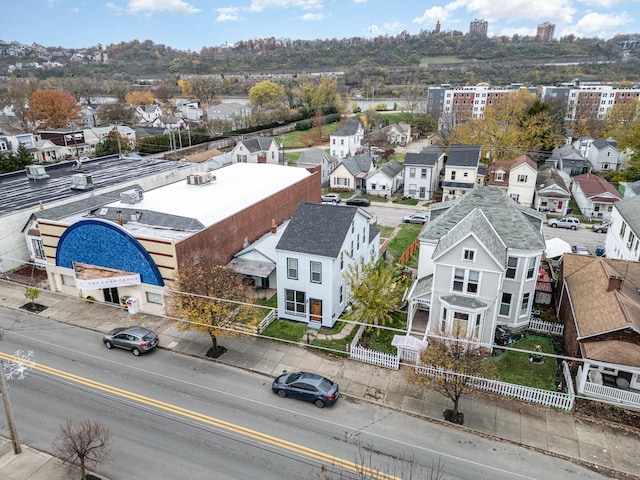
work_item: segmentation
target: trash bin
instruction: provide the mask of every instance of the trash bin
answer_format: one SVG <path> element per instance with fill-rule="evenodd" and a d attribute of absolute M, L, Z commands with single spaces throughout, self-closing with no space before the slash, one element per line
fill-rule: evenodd
<path fill-rule="evenodd" d="M 132 297 L 129 297 L 126 301 L 127 309 L 130 314 L 134 314 L 138 312 L 139 310 L 139 304 L 136 298 Z"/>
<path fill-rule="evenodd" d="M 605 250 L 604 246 L 597 246 L 595 252 L 596 256 L 603 256 L 605 252 Z"/>

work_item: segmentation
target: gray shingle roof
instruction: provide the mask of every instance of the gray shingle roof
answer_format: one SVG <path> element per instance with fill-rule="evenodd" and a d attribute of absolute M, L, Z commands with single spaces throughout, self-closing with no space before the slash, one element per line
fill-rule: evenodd
<path fill-rule="evenodd" d="M 474 167 L 478 165 L 481 151 L 481 147 L 478 145 L 465 145 L 457 144 L 455 145 L 451 145 L 446 164 L 450 166 L 463 166 Z"/>
<path fill-rule="evenodd" d="M 391 179 L 395 178 L 403 169 L 403 165 L 398 162 L 392 160 L 380 167 L 378 171 L 386 176 Z M 371 173 L 376 173 L 375 171 Z"/>
<path fill-rule="evenodd" d="M 622 217 L 636 235 L 640 234 L 640 196 L 636 196 L 631 198 L 618 201 L 614 204 Z"/>
<path fill-rule="evenodd" d="M 264 151 L 268 151 L 273 141 L 274 141 L 272 137 L 254 137 L 248 139 L 242 140 L 243 145 L 252 153 Z"/>
<path fill-rule="evenodd" d="M 443 155 L 443 150 L 436 146 L 430 146 L 425 148 L 418 153 L 412 152 L 406 153 L 404 161 L 404 165 L 409 166 L 409 165 L 424 166 L 434 166 L 437 160 Z"/>
<path fill-rule="evenodd" d="M 347 158 L 343 159 L 341 163 L 352 175 L 356 175 L 361 172 L 368 172 L 370 168 L 373 163 L 373 157 L 369 153 L 365 153 L 365 154 Z"/>
<path fill-rule="evenodd" d="M 353 220 L 358 210 L 358 207 L 321 204 L 302 202 L 294 214 L 275 249 L 307 254 L 311 254 L 331 258 L 337 258 L 346 237 L 349 232 Z"/>
<path fill-rule="evenodd" d="M 437 241 L 446 235 L 459 223 L 475 209 L 481 210 L 491 226 L 507 248 L 529 250 L 538 249 L 542 250 L 545 246 L 540 226 L 545 219 L 545 215 L 530 208 L 522 207 L 511 199 L 497 187 L 490 187 L 475 188 L 457 200 L 446 204 L 435 204 L 429 208 L 430 214 L 430 221 L 421 233 L 420 238 L 426 240 Z"/>
<path fill-rule="evenodd" d="M 321 148 L 315 147 L 302 151 L 298 160 L 298 165 L 302 164 L 315 165 L 321 165 L 323 158 L 327 158 L 328 162 L 336 161 L 335 157 L 332 156 Z"/>
<path fill-rule="evenodd" d="M 334 132 L 333 136 L 352 136 L 356 134 L 361 124 L 360 120 L 356 119 L 352 119 L 354 120 L 347 121 Z"/>

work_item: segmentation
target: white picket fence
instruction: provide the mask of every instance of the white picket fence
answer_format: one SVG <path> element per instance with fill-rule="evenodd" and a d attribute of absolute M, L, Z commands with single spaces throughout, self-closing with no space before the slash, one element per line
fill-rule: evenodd
<path fill-rule="evenodd" d="M 400 359 L 398 356 L 373 350 L 357 345 L 364 331 L 365 325 L 361 325 L 356 333 L 350 345 L 349 353 L 351 359 L 357 360 L 362 362 L 398 370 L 400 365 Z"/>
<path fill-rule="evenodd" d="M 474 377 L 444 370 L 440 368 L 416 365 L 416 373 L 427 376 L 436 377 L 445 375 L 450 378 L 457 376 L 468 378 L 468 385 L 474 388 L 529 402 L 543 405 L 569 411 L 573 410 L 575 397 L 571 392 L 567 393 L 549 391 L 482 378 L 480 377 Z M 566 379 L 568 371 L 568 366 L 564 371 Z M 570 374 L 567 380 L 567 384 L 571 383 Z"/>
<path fill-rule="evenodd" d="M 528 328 L 530 330 L 546 334 L 561 336 L 563 335 L 564 325 L 559 323 L 553 322 L 544 321 L 539 318 L 535 317 L 530 317 Z"/>

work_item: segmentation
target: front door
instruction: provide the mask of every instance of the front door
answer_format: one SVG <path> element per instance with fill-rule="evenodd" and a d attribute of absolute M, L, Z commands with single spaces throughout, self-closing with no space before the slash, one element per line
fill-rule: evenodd
<path fill-rule="evenodd" d="M 322 300 L 316 299 L 310 299 L 310 321 L 314 323 L 322 323 Z"/>
<path fill-rule="evenodd" d="M 115 287 L 111 288 L 106 288 L 101 290 L 103 290 L 105 302 L 108 303 L 120 304 L 119 296 L 118 293 L 118 289 Z"/>

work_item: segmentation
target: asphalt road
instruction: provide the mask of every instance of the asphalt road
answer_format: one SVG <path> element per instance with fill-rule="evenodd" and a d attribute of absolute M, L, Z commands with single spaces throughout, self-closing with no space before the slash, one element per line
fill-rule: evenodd
<path fill-rule="evenodd" d="M 9 388 L 20 441 L 38 449 L 50 452 L 60 426 L 66 418 L 96 420 L 110 427 L 113 433 L 112 462 L 97 470 L 112 480 L 135 478 L 192 479 L 259 479 L 363 478 L 355 472 L 361 464 L 370 470 L 370 478 L 429 478 L 428 471 L 434 465 L 440 465 L 444 475 L 434 478 L 461 479 L 595 479 L 604 477 L 576 465 L 509 444 L 500 443 L 365 403 L 358 403 L 343 397 L 333 407 L 320 410 L 311 404 L 280 398 L 270 392 L 270 378 L 208 361 L 161 350 L 137 358 L 125 351 L 104 349 L 99 334 L 24 313 L 0 309 L 0 327 L 5 332 L 0 343 L 0 357 L 7 358 L 19 351 L 33 351 L 35 363 L 24 379 L 11 379 Z M 327 477 L 319 477 L 321 465 L 329 468 Z M 8 436 L 5 419 L 0 422 L 2 434 Z"/>

